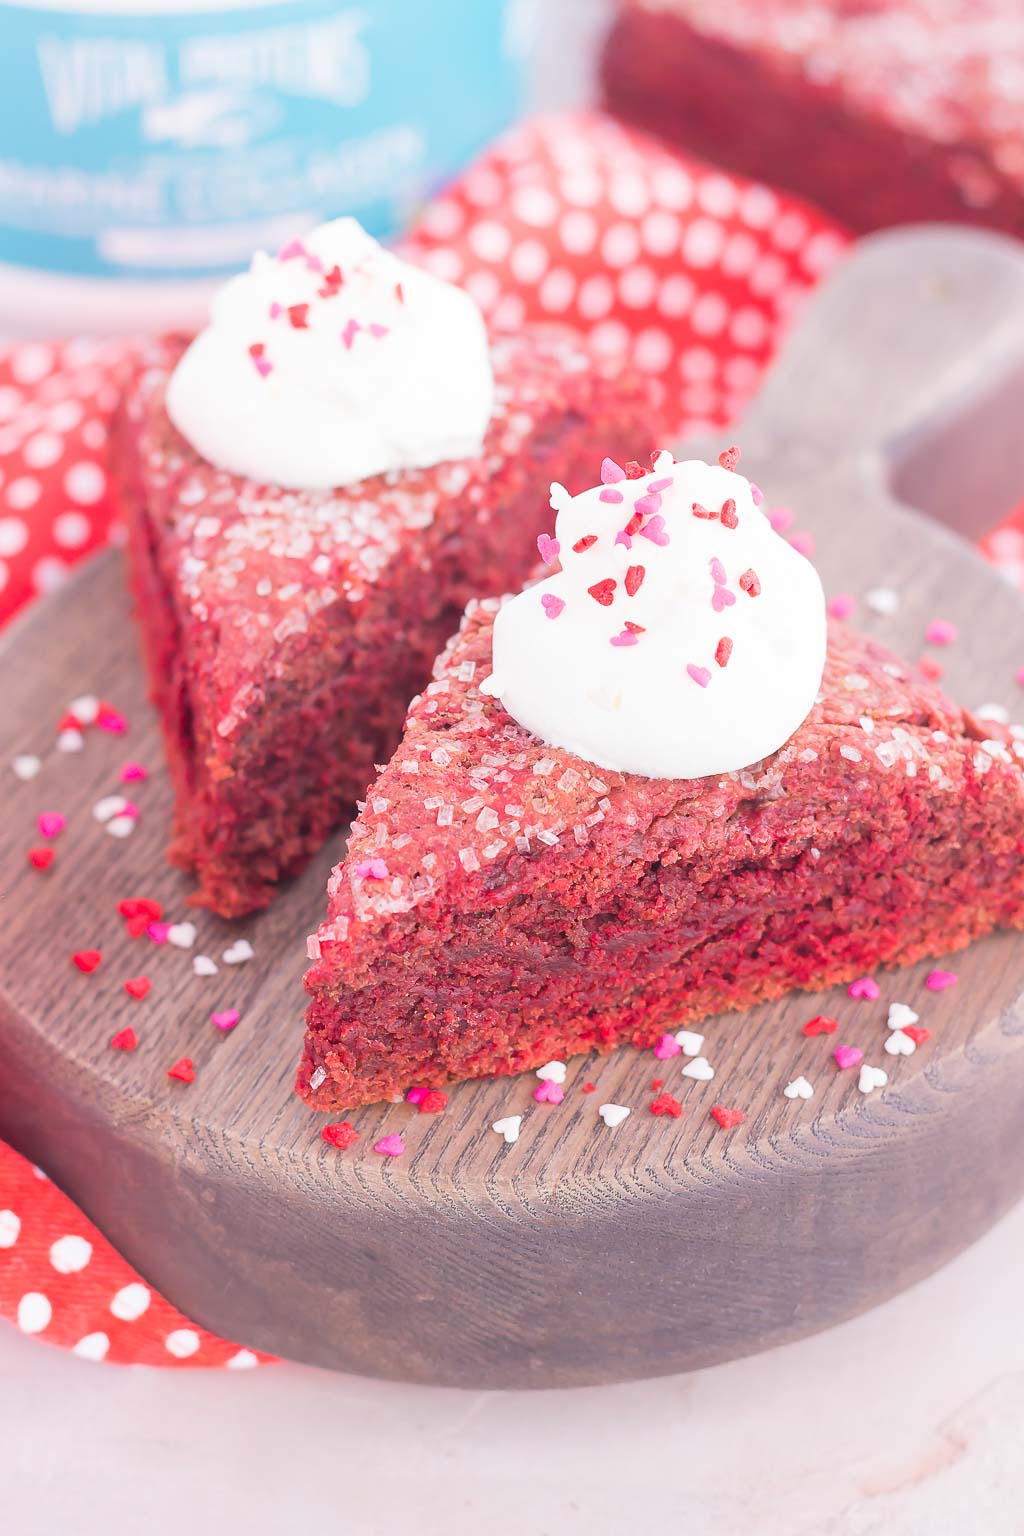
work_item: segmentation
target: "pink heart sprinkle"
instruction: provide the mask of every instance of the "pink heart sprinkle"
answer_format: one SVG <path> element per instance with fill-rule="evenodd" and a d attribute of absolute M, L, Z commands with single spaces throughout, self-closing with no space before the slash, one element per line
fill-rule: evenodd
<path fill-rule="evenodd" d="M 384 879 L 388 877 L 389 871 L 386 863 L 380 856 L 359 862 L 356 866 L 354 872 L 357 877 L 373 879 Z"/>
<path fill-rule="evenodd" d="M 856 980 L 849 985 L 848 994 L 851 998 L 874 1001 L 880 997 L 880 989 L 877 983 L 870 977 L 864 977 Z"/>
<path fill-rule="evenodd" d="M 855 598 L 848 594 L 840 594 L 833 598 L 827 605 L 827 611 L 830 616 L 840 620 L 850 617 L 855 608 Z"/>
<path fill-rule="evenodd" d="M 564 1089 L 560 1084 L 547 1080 L 542 1080 L 534 1091 L 533 1097 L 537 1102 L 555 1104 L 561 1104 L 564 1098 Z"/>
<path fill-rule="evenodd" d="M 123 734 L 127 729 L 127 721 L 122 714 L 108 705 L 101 705 L 96 718 L 96 724 L 102 729 L 113 734 Z"/>
<path fill-rule="evenodd" d="M 697 684 L 703 688 L 707 687 L 711 679 L 711 673 L 707 668 L 693 664 L 688 664 L 686 669 L 688 674 Z"/>
<path fill-rule="evenodd" d="M 47 838 L 53 838 L 59 835 L 66 827 L 66 819 L 61 813 L 53 812 L 44 812 L 39 815 L 37 823 L 40 834 Z"/>
<path fill-rule="evenodd" d="M 653 517 L 661 509 L 661 498 L 658 494 L 640 496 L 634 503 L 634 511 L 645 518 Z"/>
<path fill-rule="evenodd" d="M 783 532 L 791 526 L 795 519 L 795 514 L 791 509 L 784 507 L 772 508 L 767 514 L 770 525 L 775 532 Z"/>
<path fill-rule="evenodd" d="M 641 535 L 660 547 L 668 546 L 669 542 L 669 535 L 664 531 L 665 525 L 662 515 L 658 514 L 651 518 L 640 531 Z"/>
<path fill-rule="evenodd" d="M 285 244 L 278 253 L 278 260 L 282 262 L 306 256 L 306 249 L 301 239 L 295 238 Z"/>
<path fill-rule="evenodd" d="M 659 478 L 653 481 L 649 482 L 646 488 L 648 493 L 657 494 L 671 487 L 674 483 L 673 476 Z"/>
<path fill-rule="evenodd" d="M 931 991 L 941 991 L 956 985 L 959 979 L 958 974 L 943 970 L 932 970 L 926 979 L 925 986 Z"/>
<path fill-rule="evenodd" d="M 558 540 L 541 533 L 537 538 L 537 547 L 542 561 L 546 564 L 553 564 L 558 558 L 560 551 L 560 544 Z"/>
<path fill-rule="evenodd" d="M 212 1012 L 211 1017 L 211 1023 L 219 1029 L 225 1032 L 234 1028 L 239 1021 L 240 1015 L 237 1009 L 229 1009 L 218 1012 Z"/>
<path fill-rule="evenodd" d="M 834 1049 L 834 1057 L 838 1067 L 842 1070 L 854 1067 L 863 1061 L 864 1053 L 861 1049 L 855 1047 L 840 1045 Z"/>
<path fill-rule="evenodd" d="M 137 805 L 133 802 L 126 800 L 118 813 L 120 816 L 132 819 L 138 819 L 140 813 Z"/>
<path fill-rule="evenodd" d="M 283 311 L 282 305 L 279 302 L 275 301 L 271 303 L 269 310 L 269 316 L 272 320 L 278 318 Z"/>
<path fill-rule="evenodd" d="M 556 619 L 565 607 L 565 601 L 554 594 L 548 593 L 543 593 L 541 599 L 546 616 L 550 619 Z"/>
<path fill-rule="evenodd" d="M 665 1060 L 682 1053 L 682 1048 L 672 1034 L 663 1034 L 658 1041 L 654 1048 L 654 1056 L 660 1060 Z"/>
<path fill-rule="evenodd" d="M 370 334 L 375 338 L 381 339 L 389 333 L 389 327 L 383 325 L 374 321 L 368 327 Z"/>
<path fill-rule="evenodd" d="M 604 487 L 599 495 L 599 500 L 604 503 L 614 504 L 618 504 L 622 502 L 624 498 L 622 492 L 613 487 Z"/>
<path fill-rule="evenodd" d="M 726 608 L 733 605 L 736 601 L 735 594 L 723 586 L 715 586 L 712 597 L 712 605 L 715 612 L 721 612 Z"/>
<path fill-rule="evenodd" d="M 936 620 L 929 624 L 925 636 L 927 643 L 934 645 L 945 645 L 954 642 L 959 635 L 956 626 L 947 620 Z"/>
<path fill-rule="evenodd" d="M 403 1138 L 400 1134 L 393 1133 L 382 1138 L 375 1143 L 373 1148 L 374 1152 L 384 1156 L 395 1157 L 402 1155 L 405 1150 Z"/>
<path fill-rule="evenodd" d="M 252 359 L 254 367 L 261 377 L 267 377 L 273 368 L 273 365 L 266 357 L 260 356 Z"/>
<path fill-rule="evenodd" d="M 149 924 L 146 929 L 147 935 L 154 943 L 163 944 L 167 942 L 171 925 L 170 923 L 154 921 Z"/>
<path fill-rule="evenodd" d="M 615 483 L 626 479 L 625 471 L 614 461 L 606 456 L 602 462 L 600 476 L 602 483 L 607 484 Z"/>
<path fill-rule="evenodd" d="M 632 538 L 623 529 L 617 533 L 614 543 L 617 546 L 622 545 L 628 549 L 632 549 Z"/>
<path fill-rule="evenodd" d="M 414 1086 L 409 1089 L 405 1096 L 407 1102 L 417 1105 L 424 1099 L 430 1090 L 422 1086 Z"/>
<path fill-rule="evenodd" d="M 619 647 L 635 646 L 638 642 L 638 637 L 636 633 L 624 629 L 622 632 L 610 638 L 610 644 Z"/>
<path fill-rule="evenodd" d="M 341 339 L 347 349 L 351 349 L 356 336 L 362 327 L 354 318 L 350 318 L 341 333 Z"/>
<path fill-rule="evenodd" d="M 725 585 L 727 581 L 727 576 L 724 565 L 719 558 L 713 557 L 710 562 L 710 570 L 713 581 L 717 586 Z"/>
<path fill-rule="evenodd" d="M 759 486 L 750 481 L 750 489 L 753 502 L 757 506 L 763 505 L 764 500 L 764 495 Z"/>
<path fill-rule="evenodd" d="M 148 771 L 141 763 L 130 761 L 124 764 L 120 773 L 121 782 L 125 783 L 148 780 Z"/>
<path fill-rule="evenodd" d="M 322 261 L 320 257 L 313 253 L 307 253 L 305 259 L 307 268 L 322 275 L 324 270 Z"/>

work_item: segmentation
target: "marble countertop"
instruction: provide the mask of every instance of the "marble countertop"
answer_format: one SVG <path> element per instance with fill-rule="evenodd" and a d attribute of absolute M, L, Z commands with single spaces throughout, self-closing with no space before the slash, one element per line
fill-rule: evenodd
<path fill-rule="evenodd" d="M 690 1536 L 1016 1536 L 1024 1534 L 1024 1333 L 1020 1303 L 1024 1258 L 1023 1204 L 978 1243 L 940 1273 L 867 1315 L 801 1343 L 686 1376 L 608 1388 L 534 1394 L 455 1391 L 398 1386 L 278 1364 L 252 1373 L 175 1372 L 87 1364 L 0 1326 L 0 1528 L 17 1536 L 143 1536 L 203 1536 L 238 1531 L 253 1536 L 308 1530 L 358 1536 L 477 1536 L 599 1536 L 681 1530 Z"/>

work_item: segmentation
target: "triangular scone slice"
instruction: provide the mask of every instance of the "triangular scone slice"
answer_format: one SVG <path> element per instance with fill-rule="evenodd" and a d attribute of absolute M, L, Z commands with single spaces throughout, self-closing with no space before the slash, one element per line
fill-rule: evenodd
<path fill-rule="evenodd" d="M 412 702 L 401 746 L 369 791 L 345 860 L 331 875 L 327 918 L 310 944 L 308 1031 L 297 1086 L 311 1107 L 330 1110 L 391 1097 L 408 1086 L 518 1071 L 578 1052 L 654 1043 L 665 1029 L 802 988 L 825 988 L 877 967 L 945 954 L 1000 925 L 1024 926 L 1024 746 L 1000 727 L 971 718 L 875 642 L 838 625 L 832 628 L 821 696 L 805 722 L 780 752 L 748 770 L 700 780 L 652 779 L 604 771 L 530 736 L 478 685 L 490 674 L 494 601 L 472 604 L 424 694 Z"/>

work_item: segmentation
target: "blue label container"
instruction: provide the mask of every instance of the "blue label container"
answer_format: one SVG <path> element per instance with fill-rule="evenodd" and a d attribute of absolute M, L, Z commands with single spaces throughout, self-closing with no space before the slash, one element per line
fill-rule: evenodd
<path fill-rule="evenodd" d="M 0 2 L 0 262 L 22 274 L 149 282 L 211 278 L 236 270 L 256 247 L 273 245 L 325 217 L 352 212 L 374 233 L 385 237 L 399 228 L 423 197 L 454 173 L 518 112 L 520 99 L 523 0 L 293 0 L 289 3 L 209 3 L 205 0 L 56 0 L 37 6 Z"/>

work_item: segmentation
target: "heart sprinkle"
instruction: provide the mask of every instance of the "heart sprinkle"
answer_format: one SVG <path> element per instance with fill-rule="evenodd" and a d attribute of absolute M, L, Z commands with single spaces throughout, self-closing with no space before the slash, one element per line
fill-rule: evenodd
<path fill-rule="evenodd" d="M 128 979 L 123 984 L 125 991 L 134 998 L 138 1000 L 144 999 L 151 989 L 152 983 L 148 976 L 142 976 Z"/>
<path fill-rule="evenodd" d="M 102 961 L 102 951 L 93 949 L 74 952 L 72 959 L 77 968 L 84 973 L 89 974 L 96 970 Z"/>
<path fill-rule="evenodd" d="M 858 1082 L 859 1090 L 866 1095 L 878 1088 L 884 1087 L 888 1081 L 887 1073 L 882 1069 L 864 1063 L 861 1069 Z"/>
<path fill-rule="evenodd" d="M 912 1036 L 901 1030 L 892 1030 L 885 1041 L 884 1046 L 886 1053 L 895 1056 L 910 1056 L 916 1049 L 916 1042 Z"/>
<path fill-rule="evenodd" d="M 193 971 L 196 976 L 210 976 L 218 973 L 218 968 L 216 964 L 211 958 L 204 955 L 198 955 L 193 958 Z"/>
<path fill-rule="evenodd" d="M 359 1133 L 355 1131 L 348 1121 L 327 1125 L 321 1128 L 321 1137 L 324 1142 L 341 1150 L 348 1150 L 359 1138 Z"/>
<path fill-rule="evenodd" d="M 560 553 L 560 545 L 558 540 L 541 533 L 537 538 L 537 547 L 542 561 L 548 565 L 555 563 Z"/>
<path fill-rule="evenodd" d="M 599 1106 L 598 1112 L 605 1125 L 610 1129 L 614 1129 L 624 1121 L 631 1113 L 630 1108 L 612 1103 L 606 1103 Z"/>
<path fill-rule="evenodd" d="M 845 1070 L 858 1065 L 863 1061 L 864 1054 L 862 1050 L 855 1047 L 840 1045 L 834 1050 L 834 1057 L 840 1070 Z"/>
<path fill-rule="evenodd" d="M 838 1028 L 838 1021 L 827 1016 L 819 1015 L 808 1021 L 803 1027 L 803 1034 L 809 1038 L 823 1034 L 831 1034 L 836 1032 Z"/>
<path fill-rule="evenodd" d="M 523 1117 L 522 1115 L 512 1115 L 494 1122 L 491 1127 L 492 1131 L 502 1136 L 507 1145 L 511 1145 L 519 1139 Z"/>
<path fill-rule="evenodd" d="M 669 1116 L 673 1118 L 679 1118 L 683 1112 L 681 1103 L 671 1095 L 666 1092 L 662 1092 L 650 1103 L 650 1112 L 656 1116 Z"/>
<path fill-rule="evenodd" d="M 888 1012 L 887 1023 L 889 1030 L 896 1030 L 905 1029 L 907 1025 L 912 1025 L 918 1022 L 919 1016 L 906 1004 L 897 1002 L 890 1005 Z"/>
<path fill-rule="evenodd" d="M 872 977 L 862 977 L 852 982 L 848 987 L 848 995 L 853 999 L 876 1001 L 880 996 L 880 989 Z"/>
<path fill-rule="evenodd" d="M 36 847 L 29 851 L 28 858 L 31 865 L 40 871 L 44 871 L 52 866 L 55 858 L 55 850 L 50 847 Z"/>
<path fill-rule="evenodd" d="M 115 1034 L 110 1041 L 110 1049 L 131 1051 L 136 1049 L 138 1043 L 136 1034 L 132 1026 L 127 1026 Z"/>
<path fill-rule="evenodd" d="M 167 932 L 167 940 L 174 947 L 182 949 L 190 949 L 196 941 L 197 933 L 195 925 L 190 922 L 187 921 L 169 925 Z"/>
<path fill-rule="evenodd" d="M 812 1085 L 803 1075 L 787 1084 L 783 1091 L 784 1095 L 787 1099 L 799 1099 L 808 1100 L 813 1096 L 814 1090 Z"/>
<path fill-rule="evenodd" d="M 38 829 L 41 836 L 48 838 L 55 838 L 66 829 L 66 818 L 58 812 L 45 812 L 40 814 L 37 820 Z"/>
<path fill-rule="evenodd" d="M 234 1028 L 239 1023 L 240 1013 L 235 1008 L 211 1013 L 211 1023 L 217 1028 L 225 1032 Z"/>
<path fill-rule="evenodd" d="M 912 1039 L 916 1045 L 921 1045 L 931 1038 L 931 1032 L 929 1029 L 912 1025 L 906 1025 L 902 1032 Z"/>
<path fill-rule="evenodd" d="M 710 1114 L 723 1129 L 732 1129 L 745 1121 L 745 1115 L 741 1110 L 731 1109 L 716 1105 L 711 1108 Z"/>
<path fill-rule="evenodd" d="M 170 1078 L 189 1084 L 193 1082 L 195 1077 L 195 1068 L 191 1058 L 183 1057 L 168 1070 L 166 1075 Z"/>
<path fill-rule="evenodd" d="M 255 953 L 251 944 L 246 939 L 240 939 L 222 953 L 222 958 L 225 964 L 234 965 L 245 963 L 252 959 Z"/>
<path fill-rule="evenodd" d="M 704 1056 L 698 1056 L 686 1064 L 681 1070 L 684 1077 L 700 1081 L 709 1081 L 714 1078 L 715 1073 L 713 1068 Z"/>
<path fill-rule="evenodd" d="M 448 1101 L 447 1095 L 442 1091 L 434 1089 L 425 1093 L 418 1106 L 420 1114 L 435 1114 L 440 1113 L 446 1108 Z"/>
<path fill-rule="evenodd" d="M 400 1134 L 392 1133 L 381 1138 L 374 1144 L 373 1151 L 387 1157 L 397 1157 L 402 1155 L 405 1150 L 404 1140 Z"/>
<path fill-rule="evenodd" d="M 537 1102 L 557 1105 L 564 1101 L 564 1090 L 558 1082 L 547 1080 L 540 1082 L 534 1092 L 533 1097 Z"/>
<path fill-rule="evenodd" d="M 705 1037 L 701 1034 L 686 1030 L 680 1030 L 675 1034 L 675 1039 L 684 1054 L 689 1057 L 698 1056 L 702 1049 Z"/>
<path fill-rule="evenodd" d="M 538 1068 L 535 1075 L 540 1079 L 553 1082 L 559 1084 L 564 1083 L 567 1071 L 566 1063 L 559 1060 L 552 1060 Z"/>
<path fill-rule="evenodd" d="M 557 619 L 566 606 L 564 600 L 551 593 L 544 593 L 540 599 L 547 619 Z"/>
<path fill-rule="evenodd" d="M 663 1034 L 653 1049 L 656 1059 L 664 1060 L 682 1053 L 682 1047 L 672 1034 Z"/>
<path fill-rule="evenodd" d="M 959 979 L 958 974 L 938 969 L 930 972 L 926 979 L 925 984 L 929 991 L 942 991 L 956 985 Z"/>

